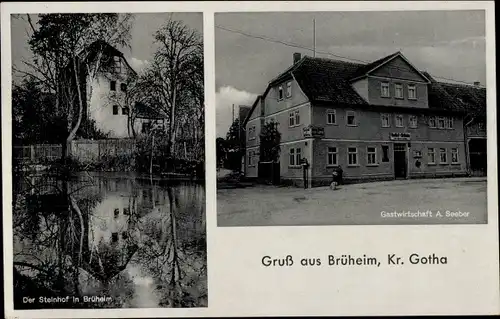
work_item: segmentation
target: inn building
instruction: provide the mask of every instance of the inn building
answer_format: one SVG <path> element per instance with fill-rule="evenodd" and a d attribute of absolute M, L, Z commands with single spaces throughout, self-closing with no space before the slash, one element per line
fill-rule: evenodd
<path fill-rule="evenodd" d="M 308 187 L 327 185 L 332 181 L 332 173 L 338 167 L 342 168 L 345 182 L 438 177 L 466 176 L 474 169 L 485 172 L 486 158 L 486 90 L 478 85 L 457 85 L 438 82 L 427 73 L 419 71 L 400 51 L 368 64 L 363 64 L 305 56 L 295 53 L 293 64 L 269 83 L 264 93 L 257 98 L 244 122 L 246 138 L 245 174 L 247 178 L 265 177 L 260 160 L 260 133 L 264 123 L 275 122 L 281 135 L 279 166 L 280 181 L 303 186 L 304 176 Z M 309 164 L 304 175 L 303 161 Z M 472 148 L 475 154 L 469 153 Z"/>

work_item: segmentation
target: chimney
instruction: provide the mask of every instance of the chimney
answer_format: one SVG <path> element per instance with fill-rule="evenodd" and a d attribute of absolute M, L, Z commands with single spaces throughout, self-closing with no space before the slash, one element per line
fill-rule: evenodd
<path fill-rule="evenodd" d="M 474 84 L 474 86 L 478 86 L 476 87 L 480 86 L 480 82 L 479 81 L 475 81 Z"/>
<path fill-rule="evenodd" d="M 301 58 L 301 53 L 295 52 L 293 55 L 293 64 L 297 63 Z"/>

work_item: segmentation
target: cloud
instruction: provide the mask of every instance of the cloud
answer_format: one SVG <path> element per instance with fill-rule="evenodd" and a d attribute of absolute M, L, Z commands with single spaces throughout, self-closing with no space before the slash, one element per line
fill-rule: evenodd
<path fill-rule="evenodd" d="M 145 60 L 141 60 L 134 57 L 131 57 L 128 61 L 131 67 L 139 74 L 149 65 L 149 61 Z"/>
<path fill-rule="evenodd" d="M 232 122 L 232 105 L 235 105 L 234 109 L 235 115 L 235 119 L 238 113 L 238 105 L 252 105 L 258 95 L 249 92 L 237 89 L 231 86 L 222 86 L 216 94 L 216 131 L 217 137 L 225 137 L 228 130 Z"/>

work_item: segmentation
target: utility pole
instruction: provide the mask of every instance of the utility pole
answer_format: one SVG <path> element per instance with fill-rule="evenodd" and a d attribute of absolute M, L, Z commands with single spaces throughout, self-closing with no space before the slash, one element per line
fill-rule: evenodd
<path fill-rule="evenodd" d="M 234 122 L 234 104 L 232 104 L 232 122 Z"/>
<path fill-rule="evenodd" d="M 316 30 L 315 30 L 316 28 L 315 19 L 313 19 L 313 57 L 316 57 Z"/>

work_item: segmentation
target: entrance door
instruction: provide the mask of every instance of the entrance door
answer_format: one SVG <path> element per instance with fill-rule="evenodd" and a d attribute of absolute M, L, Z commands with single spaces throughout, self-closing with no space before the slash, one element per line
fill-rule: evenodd
<path fill-rule="evenodd" d="M 405 179 L 407 176 L 407 171 L 406 144 L 402 144 L 396 143 L 398 144 L 394 144 L 394 161 L 395 177 L 398 179 Z"/>

